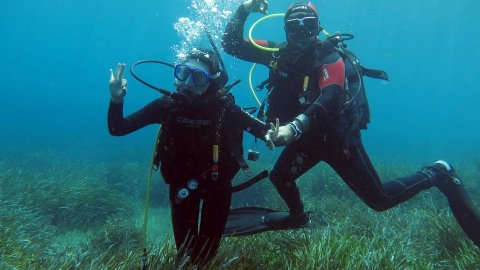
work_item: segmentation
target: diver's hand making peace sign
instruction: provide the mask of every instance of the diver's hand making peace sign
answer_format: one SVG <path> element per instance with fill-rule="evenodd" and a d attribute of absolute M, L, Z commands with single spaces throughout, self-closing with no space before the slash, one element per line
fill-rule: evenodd
<path fill-rule="evenodd" d="M 126 65 L 123 63 L 119 63 L 116 70 L 115 75 L 112 69 L 110 69 L 110 76 L 109 87 L 111 95 L 111 100 L 115 103 L 121 103 L 123 102 L 123 98 L 126 94 L 127 90 L 127 80 L 123 78 L 124 71 Z"/>
<path fill-rule="evenodd" d="M 280 126 L 278 117 L 275 124 L 271 123 L 270 124 L 270 129 L 265 136 L 265 140 L 268 147 L 273 150 L 276 146 L 282 146 L 287 144 L 291 142 L 294 138 L 294 131 L 290 125 L 291 124 L 283 125 L 285 126 Z"/>
<path fill-rule="evenodd" d="M 259 12 L 263 14 L 267 14 L 268 12 L 268 1 L 264 0 L 248 0 L 243 3 L 243 5 L 244 7 L 247 12 Z"/>
<path fill-rule="evenodd" d="M 278 137 L 279 125 L 279 120 L 277 117 L 276 122 L 276 124 L 270 123 L 270 130 L 268 130 L 265 136 L 265 140 L 267 147 L 268 147 L 272 150 L 275 149 L 275 142 L 277 135 Z"/>

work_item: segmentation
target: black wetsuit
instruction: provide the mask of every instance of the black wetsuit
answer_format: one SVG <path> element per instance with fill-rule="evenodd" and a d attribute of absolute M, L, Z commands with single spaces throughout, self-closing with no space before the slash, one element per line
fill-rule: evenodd
<path fill-rule="evenodd" d="M 175 105 L 171 98 L 163 97 L 150 103 L 140 110 L 125 118 L 123 114 L 123 104 L 110 103 L 108 115 L 108 125 L 111 135 L 122 136 L 135 131 L 150 124 L 162 124 L 162 129 L 157 150 L 159 157 L 161 173 L 164 179 L 169 185 L 169 190 L 171 206 L 172 222 L 176 244 L 178 250 L 184 249 L 191 255 L 201 260 L 207 260 L 213 256 L 218 248 L 223 230 L 228 216 L 231 198 L 231 181 L 240 168 L 243 129 L 258 137 L 263 137 L 267 129 L 266 125 L 252 117 L 234 104 L 233 97 L 227 107 L 224 102 L 225 98 L 196 103 L 186 107 L 182 107 Z M 214 142 L 218 118 L 218 113 L 222 106 L 226 106 L 226 112 L 223 118 L 220 132 L 218 180 L 212 181 L 212 149 Z M 189 179 L 195 179 L 198 183 L 198 188 L 189 191 L 189 195 L 182 199 L 178 197 L 179 190 L 186 187 Z M 200 229 L 198 225 L 200 206 L 201 210 Z M 203 199 L 203 206 L 199 205 Z"/>
<path fill-rule="evenodd" d="M 281 80 L 273 78 L 273 88 L 270 98 L 276 95 L 284 96 L 270 102 L 271 112 L 267 111 L 267 116 L 271 122 L 277 116 L 282 124 L 286 124 L 300 114 L 307 116 L 309 121 L 309 129 L 304 131 L 300 137 L 287 145 L 283 151 L 270 174 L 270 178 L 280 194 L 287 204 L 292 214 L 301 214 L 304 210 L 295 180 L 322 160 L 328 163 L 357 195 L 370 207 L 378 211 L 383 211 L 407 200 L 423 190 L 433 186 L 433 180 L 423 173 L 419 172 L 407 177 L 399 178 L 389 182 L 382 183 L 369 158 L 362 144 L 359 130 L 350 135 L 347 139 L 339 133 L 338 123 L 340 106 L 344 103 L 345 65 L 339 53 L 333 50 L 329 51 L 322 51 L 321 41 L 310 51 L 315 53 L 310 56 L 314 60 L 309 70 L 293 70 L 301 74 L 290 79 Z M 223 36 L 223 47 L 225 51 L 235 57 L 248 61 L 265 65 L 270 68 L 270 78 L 279 72 L 272 71 L 271 61 L 281 61 L 276 54 L 256 48 L 243 37 L 244 26 L 248 13 L 241 5 L 227 26 Z M 309 75 L 314 94 L 307 97 L 307 102 L 302 104 L 299 100 L 302 94 L 302 79 L 305 75 Z M 277 47 L 276 43 L 265 41 L 256 41 L 261 45 L 269 47 Z M 288 71 L 292 69 L 291 65 L 284 69 Z"/>

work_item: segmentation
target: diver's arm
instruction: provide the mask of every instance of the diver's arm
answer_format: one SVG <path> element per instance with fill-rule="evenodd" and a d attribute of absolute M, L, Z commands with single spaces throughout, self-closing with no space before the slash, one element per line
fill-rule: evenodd
<path fill-rule="evenodd" d="M 316 100 L 301 114 L 298 116 L 289 124 L 294 131 L 296 137 L 305 132 L 307 132 L 313 128 L 329 121 L 339 109 L 341 105 L 341 98 L 345 82 L 345 67 L 342 59 L 339 55 L 333 54 L 325 60 L 331 60 L 322 66 L 318 72 L 318 86 L 320 89 L 320 94 Z"/>
<path fill-rule="evenodd" d="M 268 126 L 263 122 L 255 118 L 235 104 L 232 109 L 232 121 L 235 125 L 239 125 L 242 129 L 259 138 L 263 140 L 265 135 L 268 130 Z"/>
<path fill-rule="evenodd" d="M 235 57 L 246 61 L 253 62 L 265 65 L 268 65 L 271 59 L 271 52 L 260 50 L 262 49 L 257 48 L 250 43 L 248 39 L 244 39 L 243 36 L 245 23 L 249 13 L 242 3 L 239 7 L 234 15 L 228 23 L 223 34 L 222 42 L 222 46 L 225 52 Z M 260 40 L 256 40 L 257 44 L 267 47 L 275 47 L 278 45 L 273 42 Z"/>
<path fill-rule="evenodd" d="M 117 103 L 110 101 L 108 113 L 108 128 L 111 135 L 118 136 L 122 136 L 128 134 L 148 125 L 162 122 L 163 118 L 168 112 L 168 108 L 170 103 L 167 98 L 159 98 L 146 105 L 145 107 L 125 118 L 123 114 L 123 102 Z"/>

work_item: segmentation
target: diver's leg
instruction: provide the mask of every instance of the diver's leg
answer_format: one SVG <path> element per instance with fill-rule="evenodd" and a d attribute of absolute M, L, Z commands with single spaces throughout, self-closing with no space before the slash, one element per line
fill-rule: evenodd
<path fill-rule="evenodd" d="M 406 177 L 399 178 L 385 183 L 382 183 L 369 158 L 362 144 L 360 137 L 357 138 L 353 137 L 347 152 L 342 151 L 343 147 L 340 144 L 336 146 L 337 151 L 330 151 L 330 155 L 325 160 L 340 176 L 353 191 L 370 207 L 378 211 L 384 211 L 409 199 L 420 192 L 433 186 L 433 180 L 421 171 Z"/>
<path fill-rule="evenodd" d="M 231 185 L 220 188 L 211 188 L 213 189 L 204 200 L 203 202 L 199 234 L 199 238 L 195 246 L 195 251 L 197 258 L 203 262 L 209 261 L 216 253 L 220 244 L 221 237 L 228 218 L 232 194 L 231 191 Z"/>
<path fill-rule="evenodd" d="M 308 216 L 304 211 L 303 203 L 301 200 L 299 190 L 295 182 L 297 178 L 314 166 L 321 160 L 322 150 L 322 144 L 308 144 L 307 141 L 318 140 L 318 138 L 309 138 L 306 136 L 294 141 L 287 145 L 281 154 L 269 176 L 271 181 L 276 188 L 279 194 L 288 206 L 291 218 L 299 221 L 300 225 L 305 224 L 309 220 Z"/>
<path fill-rule="evenodd" d="M 199 199 L 192 196 L 190 196 L 180 202 L 176 202 L 175 198 L 181 187 L 177 187 L 173 185 L 170 185 L 169 194 L 171 209 L 171 214 L 173 230 L 177 250 L 179 253 L 179 259 L 183 256 L 185 252 L 189 254 L 192 243 L 197 235 L 199 207 Z"/>
<path fill-rule="evenodd" d="M 463 230 L 476 245 L 480 248 L 480 212 L 475 207 L 462 182 L 458 177 L 455 171 L 451 165 L 444 161 L 437 161 L 434 165 L 425 167 L 423 171 L 435 179 L 435 185 L 447 198 L 451 209 L 457 221 Z"/>
<path fill-rule="evenodd" d="M 382 184 L 366 153 L 362 144 L 360 138 L 356 138 L 349 148 L 349 155 L 339 152 L 324 160 L 332 166 L 352 190 L 369 206 L 378 211 L 384 211 L 405 201 L 416 195 L 421 191 L 434 186 L 438 187 L 447 197 L 452 211 L 455 217 L 464 231 L 477 246 L 480 246 L 480 213 L 475 208 L 462 183 L 458 178 L 452 167 L 446 162 L 438 162 L 431 166 L 425 167 L 420 171 L 410 176 L 396 179 Z"/>

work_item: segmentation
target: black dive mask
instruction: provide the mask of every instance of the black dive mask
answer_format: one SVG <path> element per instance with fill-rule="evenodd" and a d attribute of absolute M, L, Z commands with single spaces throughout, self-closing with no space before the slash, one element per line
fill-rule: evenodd
<path fill-rule="evenodd" d="M 315 35 L 317 34 L 319 29 L 319 25 L 317 17 L 313 16 L 306 16 L 308 17 L 286 19 L 285 24 L 285 31 L 286 31 L 288 35 L 295 35 L 299 32 L 297 31 L 303 30 L 309 34 L 310 35 Z"/>
<path fill-rule="evenodd" d="M 321 30 L 320 28 L 318 15 L 316 13 L 311 7 L 302 5 L 300 5 L 286 12 L 284 23 L 284 27 L 286 34 L 288 44 L 289 43 L 303 44 L 310 39 L 317 37 Z"/>

